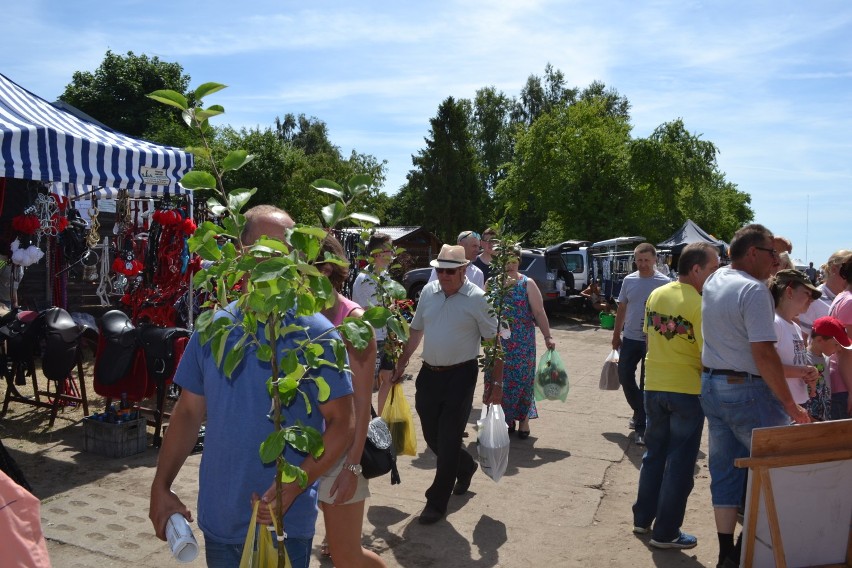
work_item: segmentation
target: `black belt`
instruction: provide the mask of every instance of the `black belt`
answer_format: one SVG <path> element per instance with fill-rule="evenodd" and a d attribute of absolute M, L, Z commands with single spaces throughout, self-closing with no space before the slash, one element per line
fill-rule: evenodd
<path fill-rule="evenodd" d="M 703 367 L 703 371 L 711 375 L 729 376 L 740 377 L 748 377 L 760 379 L 762 378 L 760 375 L 754 374 L 748 372 L 738 371 L 727 369 L 714 369 Z"/>
<path fill-rule="evenodd" d="M 463 362 L 451 365 L 443 366 L 436 366 L 423 362 L 423 367 L 431 371 L 438 372 L 442 372 L 458 368 L 476 362 L 476 359 L 472 359 Z"/>

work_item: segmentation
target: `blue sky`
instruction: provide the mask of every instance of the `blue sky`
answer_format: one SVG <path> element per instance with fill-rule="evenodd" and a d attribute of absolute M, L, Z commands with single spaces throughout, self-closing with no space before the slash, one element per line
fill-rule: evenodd
<path fill-rule="evenodd" d="M 401 186 L 441 101 L 448 96 L 470 98 L 481 87 L 493 86 L 511 96 L 517 95 L 530 74 L 542 75 L 547 62 L 565 73 L 568 85 L 583 87 L 598 79 L 629 98 L 634 137 L 648 136 L 659 124 L 681 117 L 689 130 L 718 145 L 720 169 L 751 197 L 757 221 L 794 241 L 794 257 L 820 265 L 835 249 L 852 247 L 849 218 L 852 171 L 852 7 L 848 1 L 693 1 L 599 2 L 524 0 L 401 2 L 286 1 L 208 2 L 27 0 L 3 6 L 4 32 L 0 38 L 0 72 L 49 101 L 59 96 L 76 70 L 94 71 L 107 52 L 145 54 L 181 64 L 194 85 L 213 80 L 230 86 L 207 101 L 225 106 L 226 114 L 218 124 L 270 127 L 276 117 L 289 112 L 317 117 L 328 124 L 331 139 L 346 155 L 353 149 L 388 161 L 387 191 L 394 193 Z"/>

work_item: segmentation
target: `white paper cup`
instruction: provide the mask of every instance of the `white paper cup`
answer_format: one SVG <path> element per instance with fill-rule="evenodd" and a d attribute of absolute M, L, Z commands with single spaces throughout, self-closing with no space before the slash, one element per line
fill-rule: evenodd
<path fill-rule="evenodd" d="M 188 521 L 179 513 L 175 513 L 168 519 L 165 531 L 170 548 L 173 555 L 180 563 L 187 563 L 192 561 L 198 556 L 198 545 Z"/>

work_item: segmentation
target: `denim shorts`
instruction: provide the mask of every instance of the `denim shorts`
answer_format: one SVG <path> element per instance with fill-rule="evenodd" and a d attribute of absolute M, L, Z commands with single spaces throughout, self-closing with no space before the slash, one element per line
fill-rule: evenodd
<path fill-rule="evenodd" d="M 781 404 L 764 381 L 760 378 L 751 376 L 737 377 L 717 374 L 711 375 L 706 372 L 702 374 L 701 403 L 708 422 L 709 442 L 709 469 L 711 477 L 711 494 L 713 507 L 739 507 L 743 498 L 746 469 L 734 467 L 735 459 L 749 456 L 752 430 L 756 428 L 789 425 L 791 420 Z"/>

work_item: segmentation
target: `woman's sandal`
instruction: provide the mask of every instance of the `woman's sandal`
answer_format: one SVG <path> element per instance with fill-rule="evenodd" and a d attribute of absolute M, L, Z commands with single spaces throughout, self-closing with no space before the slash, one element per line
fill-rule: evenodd
<path fill-rule="evenodd" d="M 530 435 L 530 431 L 528 430 L 520 430 L 519 428 L 518 433 L 518 438 L 522 440 L 523 440 L 527 439 Z"/>
<path fill-rule="evenodd" d="M 320 553 L 322 558 L 330 558 L 331 556 L 330 550 L 327 542 L 324 540 L 321 545 L 321 551 Z"/>

